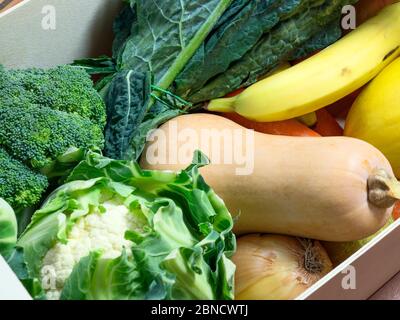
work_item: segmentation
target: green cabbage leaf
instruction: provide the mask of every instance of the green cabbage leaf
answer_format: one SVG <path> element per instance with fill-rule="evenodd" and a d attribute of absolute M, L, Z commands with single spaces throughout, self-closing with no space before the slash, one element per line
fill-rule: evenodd
<path fill-rule="evenodd" d="M 4 200 L 0 197 L 0 255 L 7 257 L 10 255 L 16 243 L 17 239 L 18 228 L 17 224 L 17 220 L 14 212 L 10 205 Z"/>

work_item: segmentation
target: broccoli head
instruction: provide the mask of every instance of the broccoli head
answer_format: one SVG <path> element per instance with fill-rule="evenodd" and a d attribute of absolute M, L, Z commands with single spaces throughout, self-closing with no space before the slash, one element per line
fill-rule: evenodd
<path fill-rule="evenodd" d="M 82 68 L 65 65 L 46 70 L 34 68 L 23 70 L 6 70 L 0 66 L 0 107 L 14 107 L 25 108 L 31 105 L 41 106 L 73 114 L 76 114 L 88 119 L 102 128 L 104 128 L 106 121 L 106 116 L 105 105 L 102 99 L 95 89 L 89 75 Z"/>
<path fill-rule="evenodd" d="M 106 120 L 106 113 L 104 101 L 93 87 L 91 79 L 83 69 L 70 66 L 62 66 L 47 70 L 35 68 L 23 70 L 6 70 L 0 64 L 0 196 L 12 205 L 15 210 L 23 209 L 36 205 L 50 184 L 54 183 L 56 178 L 65 177 L 70 171 L 82 158 L 85 151 L 92 148 L 102 148 L 104 143 L 103 131 Z"/>
<path fill-rule="evenodd" d="M 32 106 L 23 108 L 11 107 L 0 107 L 0 147 L 4 148 L 12 157 L 24 163 L 32 168 L 40 170 L 47 166 L 51 166 L 52 162 L 72 149 L 79 149 L 86 150 L 94 147 L 102 149 L 104 140 L 102 129 L 98 125 L 93 123 L 89 120 L 73 113 L 68 113 L 46 107 L 40 107 Z"/>
<path fill-rule="evenodd" d="M 0 198 L 4 199 L 16 210 L 30 207 L 38 203 L 48 186 L 48 181 L 45 176 L 32 170 L 25 165 L 11 157 L 4 149 L 0 148 Z"/>

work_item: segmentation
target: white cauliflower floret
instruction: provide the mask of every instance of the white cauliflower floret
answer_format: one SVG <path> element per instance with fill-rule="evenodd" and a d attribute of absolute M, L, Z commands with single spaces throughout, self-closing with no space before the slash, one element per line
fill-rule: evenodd
<path fill-rule="evenodd" d="M 117 204 L 110 202 L 106 202 L 102 204 L 106 211 L 105 213 L 95 212 L 81 218 L 73 227 L 68 236 L 68 242 L 65 244 L 58 243 L 48 251 L 44 258 L 41 273 L 42 282 L 48 299 L 53 300 L 59 299 L 63 288 L 66 281 L 72 272 L 75 265 L 83 258 L 87 256 L 92 252 L 98 250 L 102 250 L 102 258 L 109 259 L 114 259 L 120 256 L 124 248 L 132 247 L 132 243 L 124 238 L 126 230 L 138 230 L 139 224 L 135 221 L 135 217 L 126 206 Z"/>

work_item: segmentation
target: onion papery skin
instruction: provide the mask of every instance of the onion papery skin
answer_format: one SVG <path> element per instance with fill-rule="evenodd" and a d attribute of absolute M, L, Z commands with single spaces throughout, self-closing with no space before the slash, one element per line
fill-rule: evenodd
<path fill-rule="evenodd" d="M 235 300 L 289 300 L 294 299 L 332 270 L 332 263 L 326 251 L 318 241 L 301 239 L 301 238 L 277 235 L 269 235 L 253 234 L 238 238 L 238 244 L 237 251 L 233 258 L 237 268 L 235 278 Z"/>

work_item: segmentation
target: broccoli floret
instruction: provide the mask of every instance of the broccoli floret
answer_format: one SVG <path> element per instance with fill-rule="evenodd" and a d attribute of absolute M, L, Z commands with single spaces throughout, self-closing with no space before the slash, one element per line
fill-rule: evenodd
<path fill-rule="evenodd" d="M 23 70 L 10 70 L 0 69 L 0 107 L 15 107 L 24 108 L 33 105 L 48 107 L 54 110 L 64 111 L 70 113 L 76 114 L 89 119 L 104 129 L 106 118 L 105 104 L 102 99 L 95 89 L 89 75 L 81 68 L 66 65 L 47 70 L 34 68 Z"/>
<path fill-rule="evenodd" d="M 52 164 L 52 162 L 72 148 L 82 149 L 86 150 L 92 147 L 102 148 L 104 141 L 103 134 L 101 128 L 87 119 L 75 114 L 71 114 L 61 111 L 51 109 L 47 107 L 39 107 L 31 106 L 26 108 L 6 107 L 0 107 L 0 146 L 4 148 L 12 157 L 35 169 L 40 169 Z"/>
<path fill-rule="evenodd" d="M 33 171 L 20 162 L 12 158 L 4 149 L 0 148 L 0 198 L 4 199 L 16 210 L 34 206 L 40 201 L 42 195 L 48 187 L 48 179 L 43 175 Z"/>

